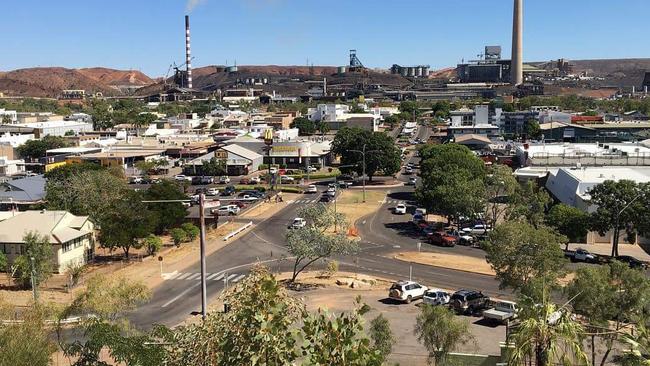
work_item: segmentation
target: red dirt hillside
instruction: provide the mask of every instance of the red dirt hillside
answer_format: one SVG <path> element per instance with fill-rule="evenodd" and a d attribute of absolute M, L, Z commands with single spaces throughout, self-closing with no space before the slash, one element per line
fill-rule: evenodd
<path fill-rule="evenodd" d="M 150 77 L 139 71 L 135 70 L 117 70 L 100 67 L 96 67 L 94 68 L 87 68 L 77 69 L 80 73 L 98 82 L 109 85 L 148 85 L 154 82 Z"/>

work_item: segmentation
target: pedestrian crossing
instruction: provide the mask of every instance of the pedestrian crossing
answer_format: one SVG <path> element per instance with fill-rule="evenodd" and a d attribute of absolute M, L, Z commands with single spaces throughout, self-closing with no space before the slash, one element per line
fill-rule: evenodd
<path fill-rule="evenodd" d="M 289 205 L 292 204 L 307 204 L 316 203 L 320 201 L 320 198 L 311 198 L 310 199 L 306 199 L 290 200 L 285 202 Z"/>
<path fill-rule="evenodd" d="M 229 283 L 236 283 L 242 280 L 245 276 L 244 274 L 232 273 L 228 273 L 218 272 L 216 273 L 206 273 L 206 281 L 225 281 Z M 170 273 L 162 273 L 163 280 L 194 281 L 199 281 L 202 274 L 194 272 L 179 272 L 175 271 Z"/>
<path fill-rule="evenodd" d="M 388 200 L 384 199 L 386 200 L 380 201 L 380 203 L 387 204 L 395 205 L 400 204 L 407 204 L 407 202 L 406 201 L 396 200 Z"/>

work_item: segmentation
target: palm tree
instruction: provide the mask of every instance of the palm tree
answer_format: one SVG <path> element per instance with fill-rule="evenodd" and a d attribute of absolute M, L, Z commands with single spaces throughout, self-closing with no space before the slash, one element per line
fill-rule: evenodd
<path fill-rule="evenodd" d="M 541 304 L 536 304 L 530 301 L 524 305 L 520 313 L 520 322 L 514 328 L 509 340 L 514 346 L 509 355 L 509 365 L 521 365 L 532 355 L 535 359 L 536 366 L 547 366 L 558 363 L 565 365 L 588 365 L 588 358 L 582 347 L 582 339 L 584 332 L 582 325 L 577 322 L 565 306 L 559 307 L 545 297 Z"/>
<path fill-rule="evenodd" d="M 650 329 L 643 325 L 639 325 L 636 329 L 636 334 L 632 335 L 624 335 L 623 340 L 631 348 L 625 352 L 620 363 L 625 366 L 630 365 L 630 366 L 635 365 L 650 366 Z"/>

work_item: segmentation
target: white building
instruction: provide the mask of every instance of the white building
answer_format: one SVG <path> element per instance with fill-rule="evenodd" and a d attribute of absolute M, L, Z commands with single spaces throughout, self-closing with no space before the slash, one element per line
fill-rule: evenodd
<path fill-rule="evenodd" d="M 9 132 L 5 132 L 4 134 L 0 134 L 0 145 L 8 145 L 14 148 L 16 148 L 21 145 L 30 140 L 36 139 L 35 134 L 12 134 Z"/>
<path fill-rule="evenodd" d="M 6 118 L 4 117 L 8 117 L 10 123 L 12 124 L 17 122 L 17 111 L 11 110 L 7 110 L 1 107 L 0 112 L 0 122 L 1 122 Z"/>
<path fill-rule="evenodd" d="M 55 136 L 63 136 L 67 133 L 71 132 L 76 134 L 93 131 L 93 126 L 91 123 L 76 121 L 53 120 L 51 121 L 23 123 L 14 124 L 13 126 L 30 128 L 34 129 L 34 133 L 37 138 L 41 138 L 48 135 Z"/>
<path fill-rule="evenodd" d="M 25 173 L 25 164 L 24 160 L 12 160 L 5 156 L 0 156 L 0 177 L 12 176 L 18 174 Z"/>
<path fill-rule="evenodd" d="M 516 145 L 516 154 L 522 166 L 568 167 L 580 165 L 585 166 L 650 166 L 650 140 L 638 143 L 528 143 Z"/>
<path fill-rule="evenodd" d="M 316 122 L 327 121 L 325 122 L 335 121 L 339 120 L 343 114 L 349 113 L 350 109 L 349 105 L 339 104 L 320 104 L 315 108 L 308 108 L 307 116 L 311 121 Z"/>
<path fill-rule="evenodd" d="M 94 226 L 87 216 L 76 216 L 64 211 L 24 211 L 0 221 L 0 249 L 6 256 L 10 265 L 23 251 L 24 239 L 25 235 L 31 232 L 47 237 L 52 246 L 54 267 L 56 271 L 60 273 L 64 272 L 69 265 L 85 264 L 93 258 L 95 241 Z"/>
<path fill-rule="evenodd" d="M 472 111 L 472 109 L 464 108 L 454 111 L 450 111 L 450 115 L 451 123 L 447 130 L 449 135 L 452 136 L 470 134 L 486 136 L 497 136 L 499 133 L 499 126 L 492 122 L 501 120 L 501 109 L 497 109 L 494 116 L 490 116 L 489 105 L 476 105 Z"/>

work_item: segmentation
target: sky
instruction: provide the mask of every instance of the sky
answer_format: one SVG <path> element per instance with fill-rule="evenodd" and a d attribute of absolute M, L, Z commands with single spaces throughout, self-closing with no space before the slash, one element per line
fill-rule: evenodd
<path fill-rule="evenodd" d="M 433 69 L 453 66 L 463 59 L 476 59 L 486 45 L 502 45 L 505 59 L 510 57 L 513 0 L 113 0 L 5 0 L 0 41 L 0 71 L 37 66 L 58 66 L 74 68 L 101 66 L 120 69 L 137 69 L 153 77 L 165 75 L 171 62 L 184 63 L 184 15 L 190 13 L 193 67 L 219 64 L 258 65 L 347 65 L 349 49 L 355 49 L 364 66 L 388 68 L 393 64 L 430 64 Z M 650 0 L 524 0 L 524 61 L 543 61 L 560 58 L 581 59 L 650 57 L 650 29 L 646 20 L 650 10 Z"/>

